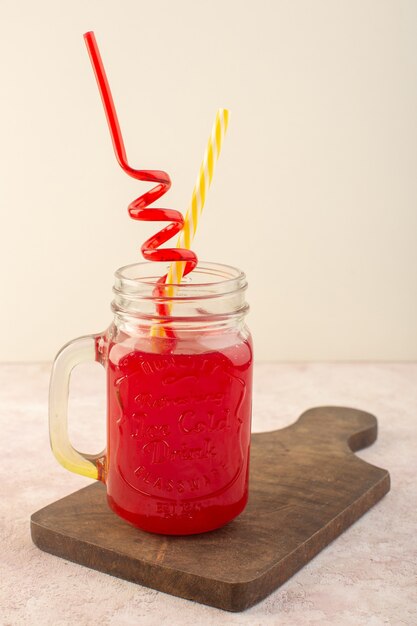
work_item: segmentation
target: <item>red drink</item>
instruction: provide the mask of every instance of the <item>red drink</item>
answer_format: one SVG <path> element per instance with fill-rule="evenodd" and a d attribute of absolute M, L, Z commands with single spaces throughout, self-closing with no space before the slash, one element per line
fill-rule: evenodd
<path fill-rule="evenodd" d="M 234 332 L 228 339 L 226 347 L 211 350 L 196 344 L 187 348 L 181 345 L 181 353 L 171 348 L 169 339 L 157 339 L 158 352 L 144 351 L 135 346 L 118 343 L 111 346 L 108 356 L 108 442 L 105 479 L 109 505 L 117 514 L 144 530 L 167 534 L 193 534 L 218 528 L 234 518 L 243 510 L 247 503 L 251 413 L 252 345 Z"/>
<path fill-rule="evenodd" d="M 244 297 L 247 286 L 245 275 L 238 269 L 216 263 L 200 263 L 172 295 L 169 288 L 163 288 L 159 278 L 164 272 L 154 264 L 144 263 L 121 267 L 115 274 L 113 309 L 115 319 L 104 332 L 75 339 L 64 346 L 55 359 L 51 378 L 49 411 L 51 445 L 57 460 L 68 470 L 105 482 L 109 505 L 116 514 L 143 530 L 164 534 L 194 534 L 219 528 L 241 513 L 247 502 L 248 490 L 252 381 L 252 341 L 244 319 L 249 308 Z M 91 359 L 101 363 L 107 371 L 108 416 L 107 421 L 107 449 L 99 455 L 84 454 L 72 447 L 67 430 L 67 409 L 70 372 L 75 365 Z"/>

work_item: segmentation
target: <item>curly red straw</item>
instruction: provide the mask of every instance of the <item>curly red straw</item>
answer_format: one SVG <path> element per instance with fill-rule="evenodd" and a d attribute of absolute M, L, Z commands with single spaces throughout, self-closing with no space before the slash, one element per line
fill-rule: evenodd
<path fill-rule="evenodd" d="M 198 261 L 195 253 L 189 249 L 179 248 L 171 248 L 157 249 L 163 244 L 179 233 L 183 229 L 184 220 L 183 216 L 178 210 L 157 208 L 149 208 L 149 205 L 155 202 L 168 191 L 171 185 L 170 177 L 166 172 L 158 170 L 143 170 L 133 169 L 128 163 L 124 144 L 116 111 L 111 92 L 94 33 L 92 31 L 84 34 L 85 40 L 97 82 L 106 115 L 116 157 L 122 169 L 130 176 L 138 180 L 156 183 L 154 187 L 130 203 L 128 207 L 129 214 L 132 219 L 144 221 L 167 221 L 171 223 L 159 231 L 144 242 L 141 247 L 142 256 L 147 260 L 167 262 L 174 261 L 181 261 L 186 262 L 184 276 L 196 267 Z M 165 316 L 169 315 L 169 306 L 161 304 L 158 308 L 158 314 Z M 162 285 L 166 279 L 166 275 L 157 281 L 160 286 L 155 295 L 163 295 Z"/>

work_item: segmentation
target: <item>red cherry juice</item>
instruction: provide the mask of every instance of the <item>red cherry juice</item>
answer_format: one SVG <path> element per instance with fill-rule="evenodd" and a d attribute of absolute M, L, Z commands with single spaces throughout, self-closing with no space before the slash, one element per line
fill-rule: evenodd
<path fill-rule="evenodd" d="M 232 342 L 220 349 L 206 349 L 197 344 L 181 351 L 162 344 L 169 339 L 157 339 L 161 349 L 150 351 L 118 343 L 110 347 L 108 365 L 108 439 L 106 479 L 109 506 L 119 515 L 143 530 L 166 534 L 194 534 L 218 528 L 234 518 L 243 510 L 247 502 L 251 416 L 252 342 L 234 335 Z"/>

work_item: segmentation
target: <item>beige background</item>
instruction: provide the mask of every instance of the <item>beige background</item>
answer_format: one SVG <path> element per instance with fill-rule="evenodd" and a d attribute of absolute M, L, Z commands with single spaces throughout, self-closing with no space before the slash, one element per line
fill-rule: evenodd
<path fill-rule="evenodd" d="M 2 289 L 0 360 L 50 360 L 59 347 L 74 336 L 103 329 L 110 321 L 112 274 L 117 267 L 140 259 L 139 246 L 154 228 L 129 220 L 126 205 L 146 188 L 125 176 L 116 164 L 82 34 L 94 28 L 105 61 L 131 161 L 138 166 L 166 169 L 173 179 L 173 189 L 160 205 L 185 209 L 217 106 L 231 108 L 230 130 L 194 246 L 201 259 L 232 263 L 246 270 L 250 283 L 251 323 L 258 359 L 282 360 L 339 359 L 417 359 L 417 2 L 393 1 L 188 1 L 12 1 L 0 0 L 1 113 L 0 118 L 0 204 L 2 215 L 0 250 Z"/>

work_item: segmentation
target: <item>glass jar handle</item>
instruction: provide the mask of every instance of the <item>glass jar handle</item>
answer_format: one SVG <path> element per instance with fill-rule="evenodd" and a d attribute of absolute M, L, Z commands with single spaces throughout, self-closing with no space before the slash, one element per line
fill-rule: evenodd
<path fill-rule="evenodd" d="M 51 448 L 58 462 L 65 468 L 75 473 L 99 480 L 104 480 L 104 459 L 105 451 L 97 455 L 84 454 L 75 449 L 70 442 L 68 432 L 68 407 L 69 385 L 71 373 L 74 367 L 84 362 L 94 361 L 99 362 L 96 351 L 96 344 L 101 335 L 89 335 L 72 340 L 63 347 L 57 355 L 54 362 L 50 381 L 49 402 L 49 428 Z"/>

